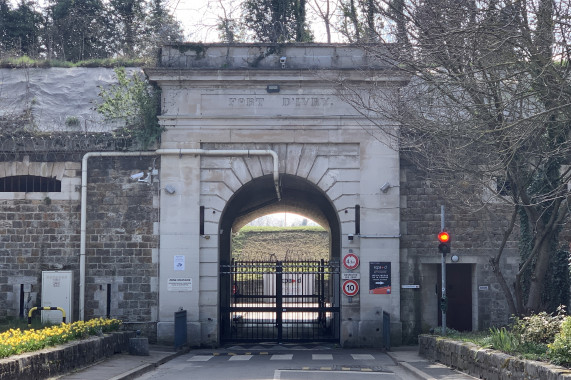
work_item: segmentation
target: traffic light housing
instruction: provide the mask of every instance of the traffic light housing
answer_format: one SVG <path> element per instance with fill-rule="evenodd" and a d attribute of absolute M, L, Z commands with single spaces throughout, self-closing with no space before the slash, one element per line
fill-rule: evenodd
<path fill-rule="evenodd" d="M 445 255 L 451 252 L 450 244 L 450 240 L 451 240 L 449 233 L 445 231 L 443 231 L 438 234 L 439 245 L 438 248 L 439 248 L 439 252 Z"/>

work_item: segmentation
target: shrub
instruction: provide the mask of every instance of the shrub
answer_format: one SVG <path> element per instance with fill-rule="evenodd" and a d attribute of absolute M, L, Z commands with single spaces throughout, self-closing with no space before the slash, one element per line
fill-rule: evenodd
<path fill-rule="evenodd" d="M 96 318 L 87 322 L 79 321 L 69 324 L 64 323 L 40 329 L 30 329 L 26 330 L 16 329 L 10 329 L 4 332 L 0 333 L 0 358 L 20 353 L 38 350 L 46 347 L 64 343 L 72 340 L 79 339 L 92 335 L 98 335 L 102 333 L 111 331 L 118 330 L 122 322 L 116 319 L 110 319 Z"/>
<path fill-rule="evenodd" d="M 560 330 L 562 321 L 565 319 L 565 306 L 560 306 L 557 310 L 557 314 L 555 315 L 543 312 L 530 316 L 522 318 L 515 318 L 512 327 L 512 332 L 520 337 L 522 343 L 536 343 L 547 344 L 553 342 L 553 341 Z"/>
<path fill-rule="evenodd" d="M 520 344 L 520 342 L 516 334 L 508 330 L 504 327 L 498 328 L 492 327 L 494 328 L 490 328 L 490 334 L 486 342 L 488 346 L 495 349 L 510 353 L 515 352 Z"/>
<path fill-rule="evenodd" d="M 571 316 L 567 316 L 564 320 L 561 325 L 560 332 L 556 335 L 553 343 L 548 345 L 548 350 L 547 354 L 552 363 L 559 365 L 571 366 Z"/>

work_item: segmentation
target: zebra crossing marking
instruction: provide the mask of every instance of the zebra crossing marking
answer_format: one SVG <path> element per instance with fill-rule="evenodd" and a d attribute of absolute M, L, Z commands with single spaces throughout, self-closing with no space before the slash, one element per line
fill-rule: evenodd
<path fill-rule="evenodd" d="M 333 355 L 331 354 L 312 354 L 312 360 L 333 360 Z"/>
<path fill-rule="evenodd" d="M 271 356 L 270 360 L 292 360 L 293 358 L 293 354 L 275 354 Z"/>
<path fill-rule="evenodd" d="M 196 355 L 192 357 L 186 360 L 190 362 L 193 361 L 200 362 L 204 362 L 209 360 L 213 357 L 215 357 L 212 355 Z"/>
<path fill-rule="evenodd" d="M 229 359 L 229 361 L 245 361 L 249 360 L 254 356 L 252 355 L 237 355 L 235 356 L 231 356 Z"/>
<path fill-rule="evenodd" d="M 351 354 L 352 358 L 355 360 L 375 360 L 374 356 L 370 354 Z"/>

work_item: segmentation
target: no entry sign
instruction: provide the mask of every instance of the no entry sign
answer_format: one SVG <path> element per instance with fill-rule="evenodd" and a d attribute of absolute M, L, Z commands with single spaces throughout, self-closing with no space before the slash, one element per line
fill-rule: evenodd
<path fill-rule="evenodd" d="M 355 254 L 351 253 L 349 253 L 343 257 L 343 264 L 346 269 L 351 270 L 356 269 L 359 265 L 359 259 Z"/>
<path fill-rule="evenodd" d="M 342 286 L 343 292 L 345 295 L 350 296 L 355 296 L 359 291 L 359 284 L 354 280 L 348 280 L 344 281 Z"/>

